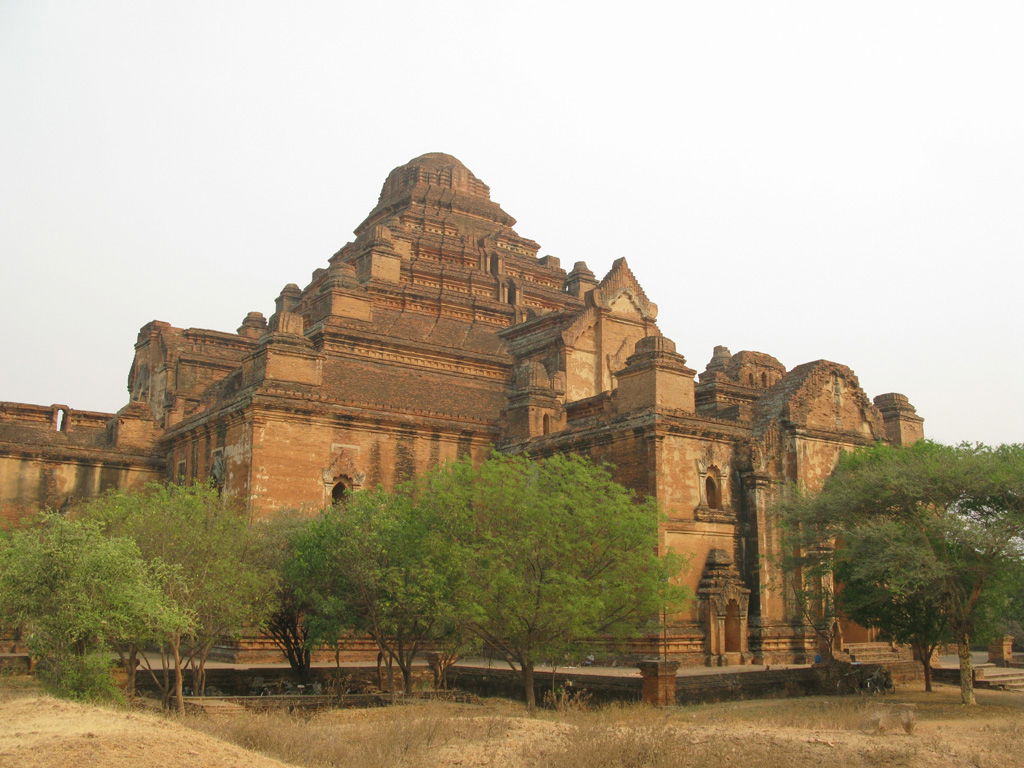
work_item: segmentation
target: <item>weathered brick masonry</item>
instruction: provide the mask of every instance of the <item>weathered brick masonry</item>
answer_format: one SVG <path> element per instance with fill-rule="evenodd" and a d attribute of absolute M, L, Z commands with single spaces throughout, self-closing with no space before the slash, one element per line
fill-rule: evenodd
<path fill-rule="evenodd" d="M 922 421 L 904 396 L 892 393 L 869 400 L 848 367 L 819 359 L 788 371 L 769 354 L 718 347 L 699 377 L 656 324 L 657 311 L 623 258 L 599 280 L 582 260 L 567 272 L 553 256 L 538 257 L 538 244 L 515 233 L 515 220 L 490 199 L 490 189 L 453 156 L 431 152 L 390 172 L 376 205 L 348 243 L 312 274 L 305 287 L 285 285 L 270 317 L 249 311 L 235 333 L 177 328 L 154 320 L 140 330 L 128 379 L 129 403 L 115 415 L 83 412 L 66 407 L 0 403 L 0 514 L 10 522 L 42 506 L 58 507 L 111 487 L 136 487 L 154 478 L 187 481 L 212 479 L 258 517 L 286 508 L 316 510 L 352 490 L 393 484 L 455 457 L 484 458 L 492 448 L 540 455 L 576 451 L 613 464 L 618 480 L 658 500 L 665 515 L 659 546 L 690 556 L 684 579 L 699 598 L 658 637 L 638 639 L 632 650 L 639 654 L 659 651 L 685 663 L 786 662 L 814 654 L 814 640 L 784 597 L 783 580 L 774 565 L 780 535 L 771 508 L 784 484 L 795 481 L 813 489 L 830 473 L 840 452 L 879 439 L 903 445 L 923 436 Z M 862 629 L 845 627 L 847 641 L 868 639 Z"/>

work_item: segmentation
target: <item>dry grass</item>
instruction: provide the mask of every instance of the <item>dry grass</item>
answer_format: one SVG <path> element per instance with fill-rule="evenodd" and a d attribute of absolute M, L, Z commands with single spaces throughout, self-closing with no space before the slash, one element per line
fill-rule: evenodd
<path fill-rule="evenodd" d="M 368 711 L 341 711 L 303 720 L 282 714 L 190 719 L 188 723 L 213 735 L 298 766 L 348 768 L 494 766 L 504 768 L 752 768 L 820 768 L 824 764 L 854 768 L 899 767 L 1004 768 L 1024 765 L 1019 746 L 1024 720 L 1019 698 L 1016 706 L 1000 706 L 999 698 L 974 709 L 958 707 L 953 690 L 937 695 L 911 694 L 880 699 L 848 697 L 743 701 L 660 711 L 639 705 L 614 706 L 593 710 L 544 711 L 529 719 L 520 707 L 509 702 L 487 701 L 482 708 L 434 702 Z M 906 733 L 899 716 L 909 708 L 918 727 Z M 887 722 L 891 727 L 879 730 L 878 722 Z"/>
<path fill-rule="evenodd" d="M 774 768 L 778 766 L 815 766 L 840 760 L 843 767 L 915 765 L 913 759 L 919 750 L 908 744 L 882 742 L 858 745 L 857 749 L 849 749 L 849 743 L 832 735 L 826 736 L 803 730 L 798 736 L 781 733 L 760 732 L 733 727 L 681 726 L 669 721 L 654 725 L 625 727 L 593 723 L 576 727 L 557 749 L 541 755 L 528 755 L 525 764 L 549 766 L 553 768 L 711 768 Z"/>
<path fill-rule="evenodd" d="M 311 768 L 326 768 L 425 765 L 434 756 L 449 747 L 474 741 L 501 741 L 514 726 L 515 718 L 508 712 L 435 702 L 411 705 L 365 710 L 341 710 L 307 718 L 279 712 L 209 717 L 200 715 L 184 718 L 184 724 L 238 745 L 284 761 Z"/>
<path fill-rule="evenodd" d="M 1020 750 L 1024 710 L 990 701 L 973 710 L 956 705 L 954 690 L 941 696 L 907 695 L 898 699 L 822 698 L 753 701 L 659 710 L 640 705 L 610 706 L 590 711 L 544 711 L 529 719 L 519 705 L 493 701 L 481 706 L 428 703 L 366 711 L 337 711 L 306 721 L 282 714 L 191 720 L 192 724 L 213 735 L 300 766 L 345 768 L 492 766 L 504 768 L 762 768 L 818 768 L 827 763 L 852 768 L 896 767 L 1003 768 L 1024 765 Z M 912 709 L 918 728 L 906 733 L 898 713 Z M 880 720 L 890 727 L 877 729 Z"/>
<path fill-rule="evenodd" d="M 0 717 L 8 728 L 0 730 L 0 766 L 7 760 L 24 768 L 64 768 L 67 764 L 158 768 L 167 764 L 230 768 L 237 765 L 382 768 L 687 768 L 822 768 L 825 764 L 857 768 L 891 766 L 909 768 L 1023 768 L 1024 695 L 979 690 L 979 707 L 960 707 L 955 687 L 940 688 L 934 695 L 906 694 L 881 699 L 819 698 L 750 701 L 659 710 L 640 705 L 611 706 L 592 710 L 543 711 L 531 719 L 519 704 L 495 699 L 476 706 L 431 701 L 365 710 L 338 710 L 311 717 L 247 713 L 162 717 L 77 705 L 40 696 L 29 678 L 0 680 Z M 893 714 L 913 709 L 917 727 L 907 734 Z M 891 727 L 865 729 L 865 724 L 887 718 Z"/>
<path fill-rule="evenodd" d="M 813 766 L 837 760 L 835 731 L 848 731 L 856 739 L 863 739 L 858 730 L 866 715 L 866 705 L 860 700 L 819 700 L 810 705 L 806 700 L 755 701 L 661 710 L 640 705 L 612 706 L 589 713 L 570 713 L 559 718 L 571 727 L 556 750 L 543 755 L 528 755 L 525 764 L 565 768 L 679 768 L 698 765 L 702 768 L 765 768 L 779 766 Z M 870 744 L 858 753 L 841 755 L 844 767 L 908 765 L 912 751 L 904 745 Z M 819 735 L 819 731 L 829 732 L 829 737 Z"/>
<path fill-rule="evenodd" d="M 20 697 L 41 695 L 44 691 L 36 676 L 25 674 L 17 674 L 6 671 L 0 674 L 0 702 L 8 701 Z"/>

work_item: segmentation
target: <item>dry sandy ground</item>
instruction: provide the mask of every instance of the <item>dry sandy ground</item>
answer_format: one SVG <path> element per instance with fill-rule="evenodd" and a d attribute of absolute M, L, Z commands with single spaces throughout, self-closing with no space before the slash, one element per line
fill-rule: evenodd
<path fill-rule="evenodd" d="M 281 768 L 286 764 L 211 737 L 156 715 L 99 708 L 43 696 L 25 696 L 0 700 L 0 767 L 5 768 L 149 768 L 176 766 L 191 768 Z"/>
<path fill-rule="evenodd" d="M 955 689 L 947 685 L 931 696 L 908 694 L 897 699 L 916 705 L 917 717 L 913 733 L 907 734 L 894 719 L 885 733 L 865 733 L 861 726 L 876 713 L 894 711 L 892 704 L 854 698 L 744 702 L 665 710 L 634 707 L 594 712 L 546 713 L 529 719 L 512 703 L 489 703 L 484 705 L 422 704 L 391 708 L 327 712 L 306 721 L 283 715 L 258 716 L 242 714 L 174 719 L 155 714 L 98 708 L 50 698 L 32 691 L 0 696 L 0 768 L 52 768 L 100 766 L 142 768 L 177 766 L 281 768 L 288 765 L 391 766 L 450 768 L 489 766 L 496 768 L 666 768 L 691 765 L 706 768 L 804 768 L 890 766 L 914 768 L 1024 768 L 1024 695 L 979 691 L 980 707 L 968 709 L 957 706 Z M 214 737 L 211 733 L 248 744 L 267 754 L 262 755 Z M 334 752 L 316 753 L 316 744 Z"/>

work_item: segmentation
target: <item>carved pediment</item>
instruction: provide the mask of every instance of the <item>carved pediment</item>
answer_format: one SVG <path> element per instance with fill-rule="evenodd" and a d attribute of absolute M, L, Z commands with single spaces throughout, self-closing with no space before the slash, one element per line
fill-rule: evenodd
<path fill-rule="evenodd" d="M 649 300 L 626 263 L 623 257 L 615 261 L 611 269 L 598 285 L 587 294 L 587 307 L 577 315 L 562 332 L 562 338 L 566 346 L 575 346 L 580 338 L 600 320 L 602 314 L 607 313 L 645 324 L 653 324 L 657 315 L 657 306 Z"/>
<path fill-rule="evenodd" d="M 599 312 L 593 307 L 588 307 L 578 314 L 563 331 L 561 335 L 564 344 L 569 347 L 575 347 L 581 337 L 595 325 L 599 318 Z"/>
<path fill-rule="evenodd" d="M 614 312 L 636 314 L 644 320 L 653 322 L 657 315 L 657 306 L 649 300 L 630 269 L 624 257 L 615 260 L 611 269 L 591 293 L 595 306 Z"/>
<path fill-rule="evenodd" d="M 713 613 L 725 615 L 729 601 L 736 601 L 741 616 L 746 614 L 749 600 L 750 590 L 746 586 L 729 553 L 722 549 L 711 549 L 697 591 L 698 598 L 706 602 Z"/>
<path fill-rule="evenodd" d="M 513 389 L 521 391 L 538 388 L 550 389 L 552 382 L 543 364 L 537 361 L 524 361 L 515 367 L 513 375 Z"/>
<path fill-rule="evenodd" d="M 643 319 L 643 312 L 639 301 L 628 291 L 624 291 L 620 295 L 610 302 L 608 309 L 617 316 L 635 319 Z"/>
<path fill-rule="evenodd" d="M 332 456 L 328 465 L 321 470 L 322 479 L 325 484 L 332 484 L 342 477 L 346 477 L 351 480 L 354 488 L 360 487 L 365 482 L 365 473 L 359 469 L 358 460 L 360 450 L 358 446 L 334 445 L 332 449 Z"/>
<path fill-rule="evenodd" d="M 713 467 L 717 469 L 724 479 L 728 475 L 730 460 L 730 449 L 717 442 L 709 442 L 705 444 L 701 453 L 696 460 L 698 474 L 702 476 L 707 474 L 708 470 Z"/>

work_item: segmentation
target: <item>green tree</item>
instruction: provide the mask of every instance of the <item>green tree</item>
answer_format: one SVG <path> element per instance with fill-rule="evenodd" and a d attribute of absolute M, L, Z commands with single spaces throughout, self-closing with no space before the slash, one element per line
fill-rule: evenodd
<path fill-rule="evenodd" d="M 174 631 L 161 638 L 161 673 L 160 677 L 146 654 L 139 655 L 155 682 L 161 687 L 165 704 L 173 694 L 179 712 L 184 710 L 182 668 L 192 666 L 194 689 L 201 695 L 205 688 L 205 664 L 212 647 L 219 638 L 237 636 L 245 626 L 259 623 L 270 606 L 275 583 L 272 571 L 252 561 L 254 534 L 247 518 L 226 504 L 212 487 L 205 485 L 186 486 L 150 484 L 142 492 L 114 491 L 89 502 L 77 512 L 85 519 L 98 521 L 109 535 L 132 538 L 151 567 L 167 569 L 164 589 L 169 599 L 189 612 L 195 618 L 190 628 Z M 141 642 L 132 645 L 130 655 L 134 658 Z"/>
<path fill-rule="evenodd" d="M 1003 616 L 1003 620 L 1000 624 L 1003 633 L 1011 635 L 1014 639 L 1014 648 L 1019 651 L 1024 650 L 1024 566 L 1010 576 L 1011 582 L 1006 590 L 1007 601 L 1006 610 Z"/>
<path fill-rule="evenodd" d="M 623 639 L 654 631 L 663 612 L 677 609 L 685 598 L 684 589 L 670 585 L 682 562 L 677 556 L 658 557 L 658 512 L 653 501 L 638 502 L 630 491 L 613 481 L 607 469 L 576 456 L 556 456 L 542 460 L 496 455 L 476 468 L 464 461 L 443 468 L 423 479 L 418 491 L 418 507 L 434 509 L 447 520 L 453 537 L 458 541 L 466 576 L 459 604 L 463 623 L 495 650 L 519 673 L 528 709 L 535 708 L 534 667 L 540 661 L 558 662 L 570 657 L 584 643 L 600 637 Z"/>
<path fill-rule="evenodd" d="M 916 531 L 890 519 L 867 521 L 848 532 L 835 556 L 835 578 L 842 585 L 837 602 L 843 614 L 865 627 L 877 627 L 896 642 L 910 645 L 923 668 L 925 691 L 932 691 L 931 658 L 937 647 L 951 639 L 949 619 L 944 607 L 942 594 L 933 587 L 941 577 L 942 566 L 934 561 L 934 552 L 921 546 Z"/>
<path fill-rule="evenodd" d="M 313 604 L 317 620 L 312 622 L 321 640 L 333 640 L 345 629 L 368 633 L 375 642 L 383 658 L 399 666 L 406 692 L 412 691 L 412 661 L 417 654 L 452 631 L 452 616 L 464 574 L 453 543 L 439 517 L 416 505 L 412 486 L 405 486 L 395 494 L 377 490 L 352 494 L 343 506 L 331 507 L 296 538 L 294 565 L 290 568 L 299 588 L 295 591 Z"/>
<path fill-rule="evenodd" d="M 810 628 L 817 637 L 818 654 L 831 661 L 837 648 L 840 632 L 838 623 L 837 604 L 833 575 L 834 565 L 829 548 L 816 545 L 807 550 L 786 555 L 780 559 L 785 576 L 781 581 L 784 589 L 803 625 Z"/>
<path fill-rule="evenodd" d="M 70 520 L 54 514 L 42 514 L 35 523 L 0 541 L 0 622 L 25 628 L 31 652 L 41 657 L 41 668 L 54 688 L 77 697 L 110 696 L 115 689 L 109 672 L 112 646 L 152 631 L 165 632 L 185 631 L 193 618 L 168 599 L 161 586 L 168 574 L 147 566 L 134 542 L 125 538 L 107 538 L 96 523 Z"/>
<path fill-rule="evenodd" d="M 849 583 L 839 594 L 849 591 L 849 603 L 864 619 L 896 635 L 909 637 L 910 625 L 889 622 L 918 620 L 931 608 L 941 613 L 936 626 L 919 625 L 914 634 L 922 641 L 941 635 L 937 627 L 943 624 L 959 647 L 962 702 L 974 704 L 970 650 L 972 641 L 991 629 L 992 606 L 1005 602 L 1005 591 L 1024 556 L 1024 445 L 1011 445 L 992 448 L 981 445 L 944 446 L 924 441 L 902 448 L 879 445 L 845 454 L 819 494 L 796 495 L 783 506 L 797 565 L 823 567 Z M 876 601 L 891 601 L 899 610 L 869 605 L 872 594 Z"/>
<path fill-rule="evenodd" d="M 286 510 L 257 525 L 257 545 L 253 552 L 254 561 L 272 570 L 277 576 L 277 586 L 271 607 L 264 620 L 263 629 L 281 650 L 293 671 L 302 678 L 309 676 L 313 640 L 307 618 L 314 606 L 297 587 L 297 565 L 295 557 L 295 542 L 312 520 L 307 516 L 292 510 Z"/>

